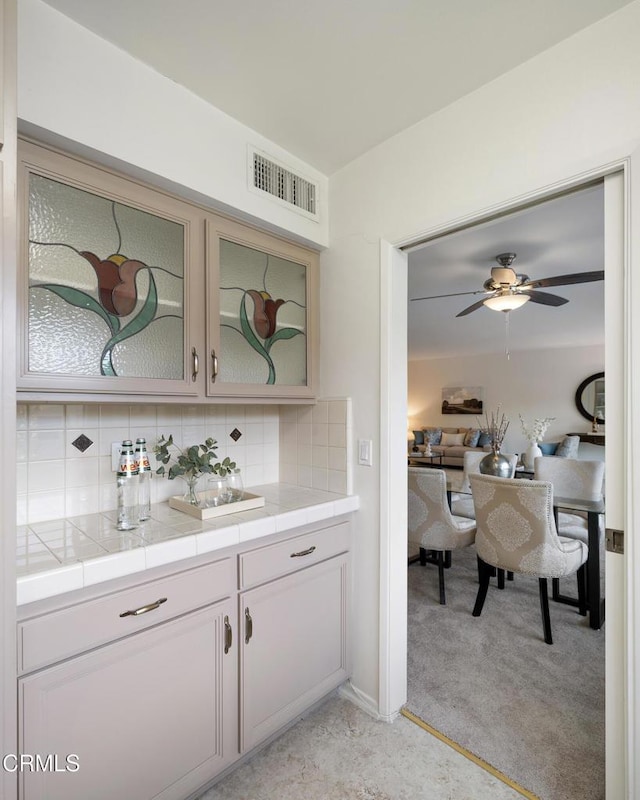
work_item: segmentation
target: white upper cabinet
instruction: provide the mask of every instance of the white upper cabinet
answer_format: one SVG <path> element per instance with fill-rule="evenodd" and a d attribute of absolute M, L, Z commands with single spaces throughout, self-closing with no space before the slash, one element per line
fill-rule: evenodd
<path fill-rule="evenodd" d="M 190 395 L 198 394 L 197 351 L 199 299 L 202 295 L 202 215 L 189 205 L 87 163 L 31 144 L 21 143 L 20 154 L 20 343 L 19 390 L 125 394 Z"/>
<path fill-rule="evenodd" d="M 207 333 L 209 354 L 207 392 L 208 396 L 253 396 L 283 398 L 307 398 L 313 396 L 317 359 L 316 350 L 318 259 L 317 253 L 223 217 L 211 216 L 207 220 Z"/>
<path fill-rule="evenodd" d="M 261 398 L 275 401 L 313 401 L 316 371 L 318 272 L 317 253 L 246 225 L 225 218 L 99 166 L 30 142 L 21 142 L 19 150 L 19 354 L 18 391 L 25 400 L 69 399 L 119 402 L 152 396 L 164 401 L 212 402 Z"/>

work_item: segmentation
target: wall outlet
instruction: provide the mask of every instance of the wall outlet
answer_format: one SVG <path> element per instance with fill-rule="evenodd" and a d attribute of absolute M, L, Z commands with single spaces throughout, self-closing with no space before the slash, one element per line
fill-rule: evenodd
<path fill-rule="evenodd" d="M 118 472 L 119 461 L 122 442 L 111 442 L 111 472 Z"/>

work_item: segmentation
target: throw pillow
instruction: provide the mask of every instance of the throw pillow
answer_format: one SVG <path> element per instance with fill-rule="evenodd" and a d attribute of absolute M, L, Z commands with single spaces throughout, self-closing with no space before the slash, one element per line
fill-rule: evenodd
<path fill-rule="evenodd" d="M 425 444 L 424 433 L 422 430 L 414 430 L 413 433 L 414 439 L 414 443 L 416 446 Z"/>
<path fill-rule="evenodd" d="M 442 433 L 441 441 L 441 445 L 446 446 L 463 446 L 465 437 L 464 433 L 457 434 L 449 433 Z"/>
<path fill-rule="evenodd" d="M 477 429 L 469 429 L 465 436 L 464 441 L 464 446 L 471 447 L 477 447 L 480 436 L 481 435 L 481 431 Z"/>
<path fill-rule="evenodd" d="M 481 431 L 477 444 L 478 447 L 485 447 L 491 444 L 491 436 L 487 433 Z"/>
<path fill-rule="evenodd" d="M 578 454 L 578 448 L 580 440 L 579 436 L 565 436 L 563 440 L 559 444 L 554 454 L 559 457 L 572 458 L 576 458 Z"/>
<path fill-rule="evenodd" d="M 425 444 L 438 445 L 441 443 L 442 431 L 438 428 L 425 428 L 423 430 L 424 434 Z"/>
<path fill-rule="evenodd" d="M 546 443 L 542 442 L 538 444 L 543 456 L 548 456 L 555 455 L 560 442 L 552 442 Z"/>

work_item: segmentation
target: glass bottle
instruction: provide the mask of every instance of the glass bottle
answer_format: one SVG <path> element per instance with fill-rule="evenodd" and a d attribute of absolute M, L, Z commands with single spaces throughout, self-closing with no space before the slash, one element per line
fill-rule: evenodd
<path fill-rule="evenodd" d="M 146 447 L 146 440 L 143 438 L 137 438 L 135 452 L 136 460 L 139 472 L 138 502 L 139 506 L 139 520 L 144 521 L 150 519 L 150 485 L 152 472 Z"/>
<path fill-rule="evenodd" d="M 138 501 L 138 472 L 132 441 L 125 439 L 122 443 L 117 476 L 117 530 L 130 530 L 137 527 L 139 522 Z"/>

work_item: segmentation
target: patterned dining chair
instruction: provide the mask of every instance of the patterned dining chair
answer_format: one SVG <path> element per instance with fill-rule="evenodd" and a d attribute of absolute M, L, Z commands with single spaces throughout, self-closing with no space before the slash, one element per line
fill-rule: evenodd
<path fill-rule="evenodd" d="M 450 555 L 451 551 L 474 544 L 476 526 L 474 521 L 453 515 L 450 510 L 447 495 L 446 474 L 443 470 L 435 468 L 411 467 L 408 470 L 408 535 L 409 543 L 419 546 L 421 566 L 432 562 L 438 566 L 440 605 L 446 604 L 444 575 L 445 561 L 445 554 Z M 432 557 L 428 556 L 429 551 L 436 554 Z"/>
<path fill-rule="evenodd" d="M 589 550 L 582 541 L 558 536 L 553 511 L 553 485 L 545 481 L 498 478 L 492 476 L 471 474 L 470 478 L 476 521 L 476 545 L 479 561 L 480 583 L 472 616 L 480 616 L 488 591 L 493 568 L 538 577 L 540 602 L 545 643 L 552 644 L 547 582 L 549 578 L 557 578 L 577 574 L 580 615 L 586 616 L 586 599 L 585 564 Z"/>
<path fill-rule="evenodd" d="M 599 500 L 603 494 L 604 472 L 605 466 L 604 461 L 571 459 L 552 456 L 544 456 L 535 458 L 534 467 L 534 479 L 539 480 L 550 481 L 553 485 L 555 497 L 569 497 L 581 500 Z M 560 510 L 558 514 L 557 528 L 560 535 L 579 539 L 586 544 L 588 540 L 587 521 L 585 516 L 567 513 Z"/>
<path fill-rule="evenodd" d="M 551 456 L 541 456 L 534 460 L 534 479 L 549 481 L 553 484 L 555 497 L 569 497 L 581 500 L 594 500 L 603 497 L 605 463 L 598 460 L 584 460 Z M 588 545 L 588 526 L 586 514 L 568 513 L 559 509 L 557 516 L 557 527 L 559 535 L 579 540 Z M 552 583 L 552 597 L 554 601 L 576 605 L 575 598 L 562 594 L 560 590 L 559 579 L 554 579 Z M 600 529 L 600 541 L 605 532 Z"/>
<path fill-rule="evenodd" d="M 480 463 L 487 454 L 486 452 L 466 451 L 463 457 L 463 474 L 462 481 L 459 492 L 452 494 L 451 510 L 454 515 L 464 517 L 470 519 L 474 519 L 474 510 L 469 479 L 469 474 L 480 474 Z M 518 456 L 514 454 L 503 454 L 509 460 L 510 470 L 509 477 L 514 477 Z"/>

